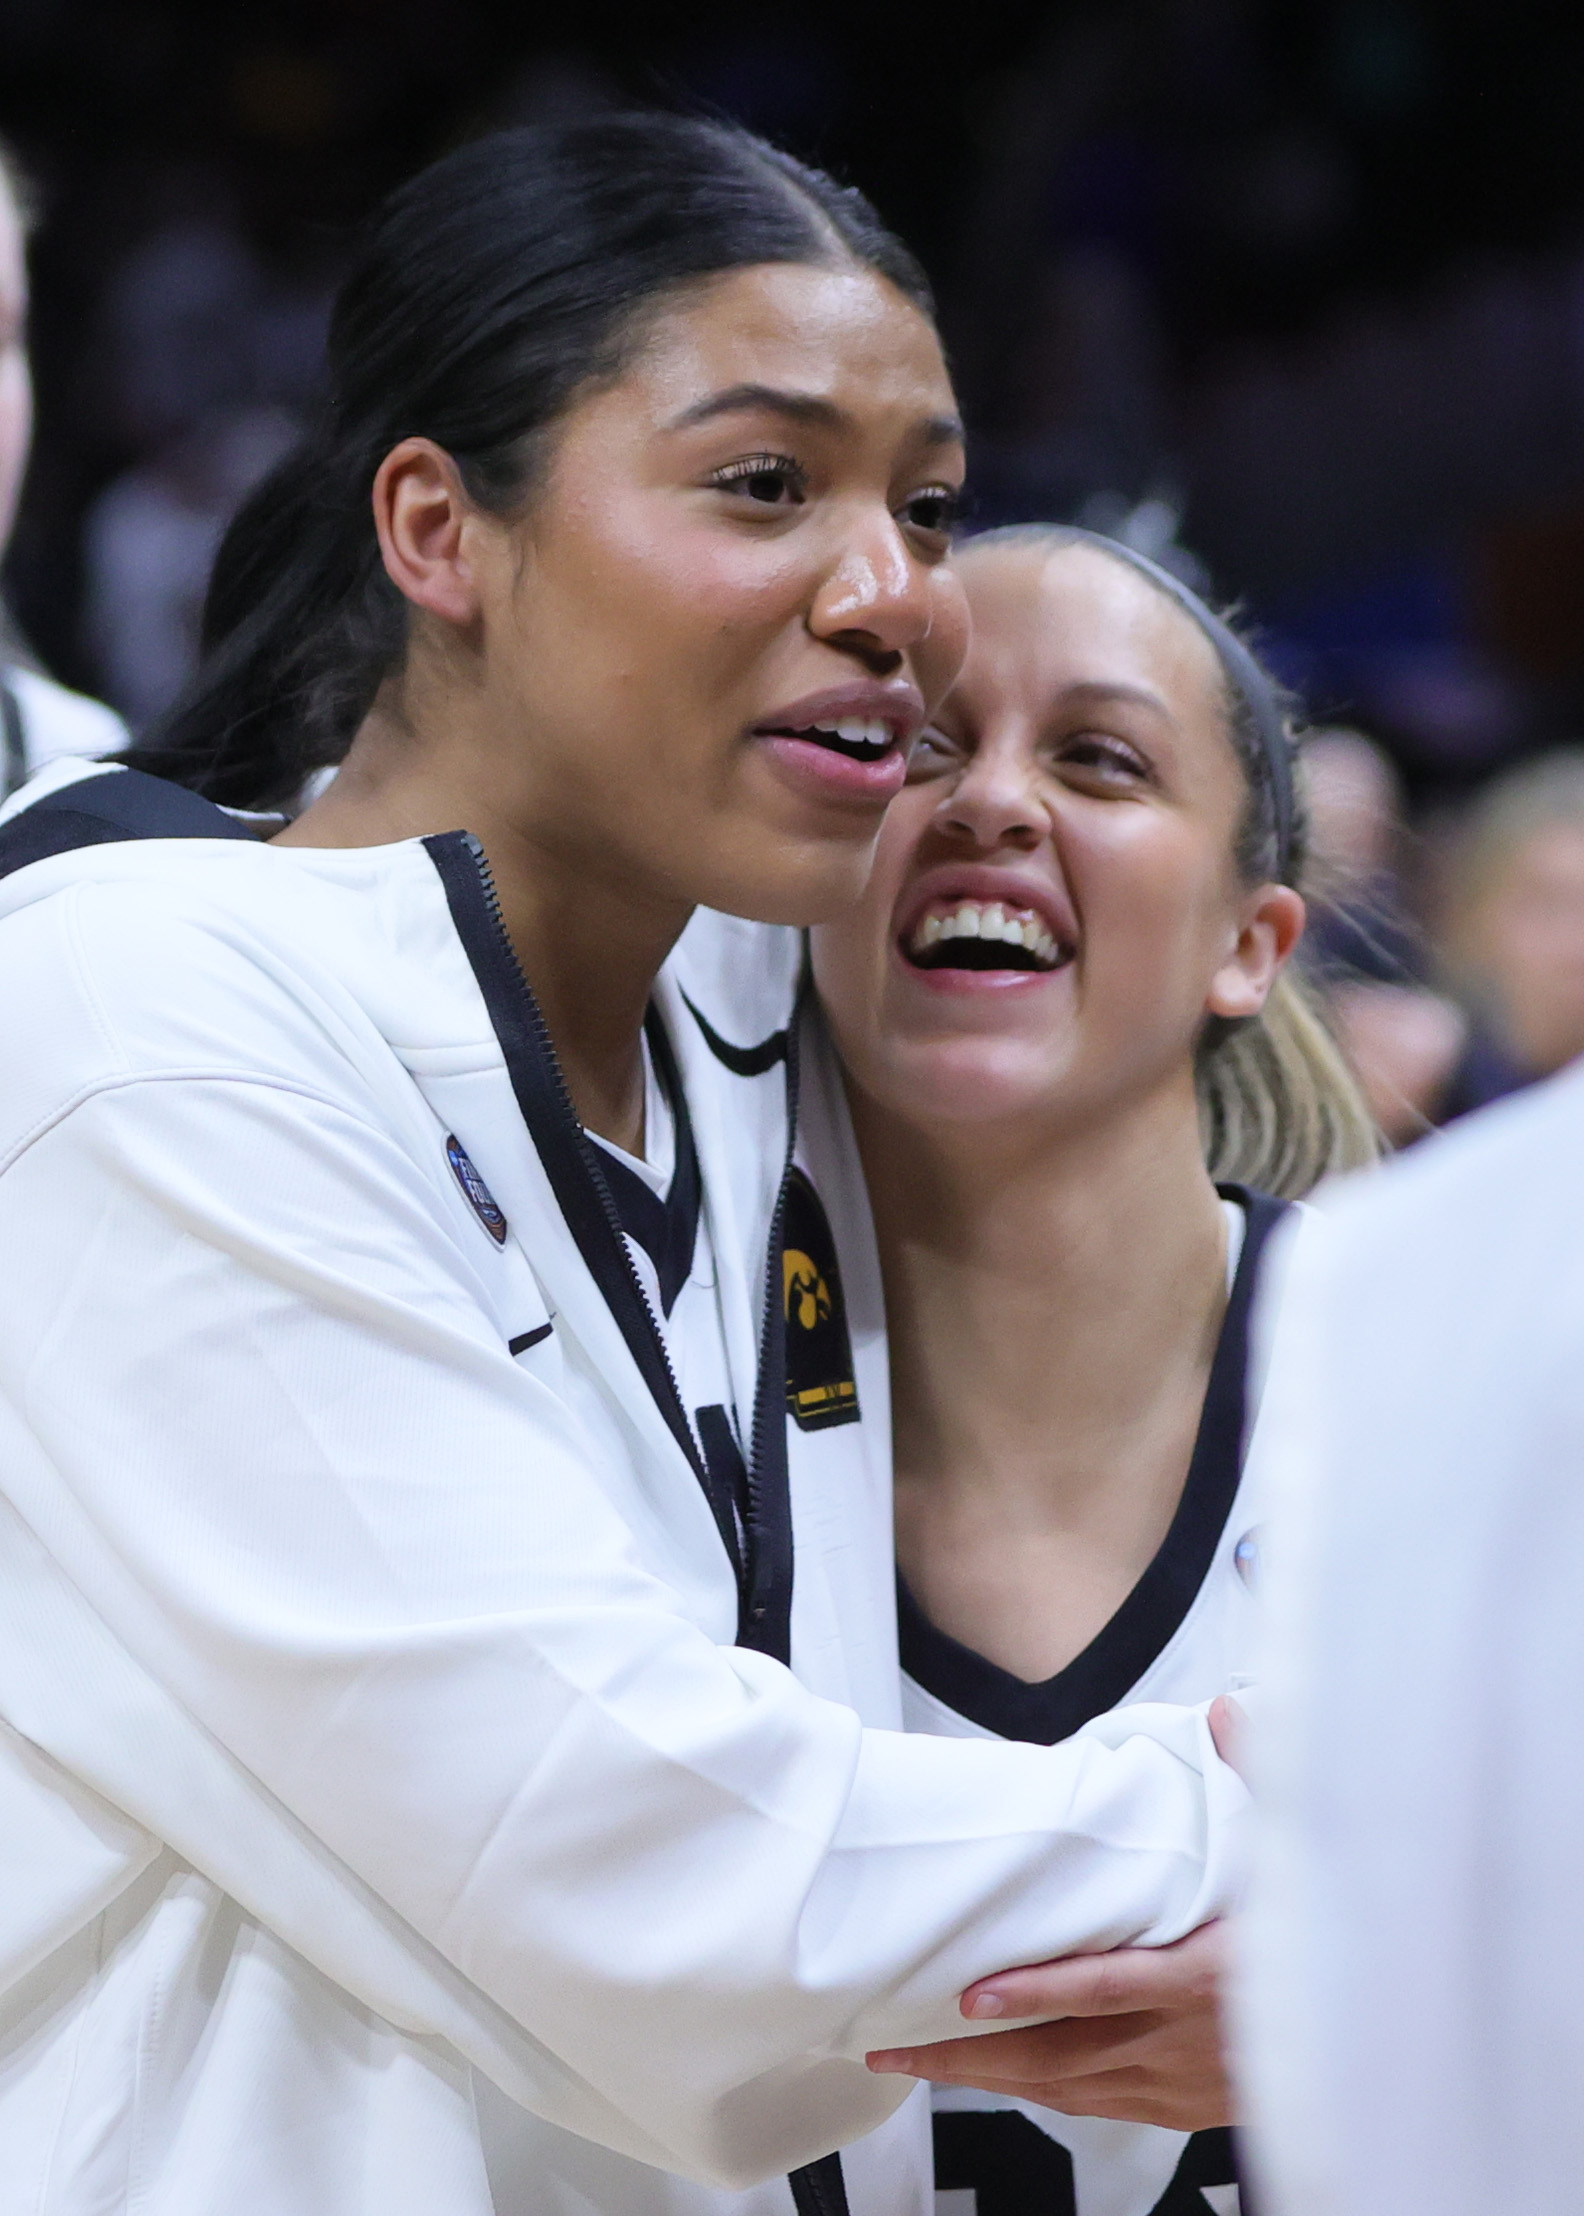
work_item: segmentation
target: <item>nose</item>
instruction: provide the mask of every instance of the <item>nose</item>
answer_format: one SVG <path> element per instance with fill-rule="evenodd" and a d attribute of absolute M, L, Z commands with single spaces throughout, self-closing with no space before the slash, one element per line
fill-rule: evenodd
<path fill-rule="evenodd" d="M 888 675 L 900 665 L 905 654 L 929 635 L 933 611 L 929 569 L 910 548 L 896 519 L 883 506 L 877 514 L 870 512 L 846 534 L 812 601 L 807 623 L 814 636 L 855 656 L 877 675 Z"/>
<path fill-rule="evenodd" d="M 976 748 L 942 798 L 935 815 L 936 830 L 958 842 L 984 852 L 1007 846 L 1024 853 L 1037 847 L 1052 831 L 1050 811 L 1042 794 L 1032 751 L 1016 731 L 982 735 Z"/>

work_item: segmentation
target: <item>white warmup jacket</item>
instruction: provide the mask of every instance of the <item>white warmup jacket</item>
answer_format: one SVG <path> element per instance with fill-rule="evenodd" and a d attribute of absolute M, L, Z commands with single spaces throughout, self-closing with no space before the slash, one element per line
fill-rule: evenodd
<path fill-rule="evenodd" d="M 1260 1844 L 1244 1940 L 1243 2065 L 1265 2180 L 1261 2216 L 1571 2216 L 1584 2202 L 1584 1773 L 1579 1716 L 1584 1670 L 1584 1067 L 1469 1119 L 1341 1195 L 1293 1259 L 1264 1419 L 1281 1493 L 1270 1527 L 1267 1623 L 1254 1751 Z"/>
<path fill-rule="evenodd" d="M 705 915 L 688 932 L 657 991 L 695 1129 L 753 1491 L 709 1498 L 608 1222 L 474 846 L 461 834 L 363 851 L 288 850 L 217 838 L 112 844 L 37 861 L 0 883 L 0 2202 L 2 2216 L 719 2216 L 785 2216 L 788 2170 L 844 2142 L 853 2216 L 918 2216 L 928 2205 L 927 2114 L 905 2082 L 866 2073 L 864 2050 L 958 2033 L 958 1991 L 990 1969 L 1074 1948 L 1171 1939 L 1226 1904 L 1243 1798 L 1195 1710 L 1123 1710 L 1057 1748 L 908 1738 L 900 1725 L 891 1589 L 885 1360 L 872 1255 L 849 1273 L 858 1421 L 789 1428 L 777 1301 L 761 1299 L 786 1167 L 795 937 Z M 844 1220 L 864 1209 L 832 1070 L 809 1054 L 801 1167 Z M 746 1638 L 791 1601 L 792 1670 L 738 1640 L 739 1583 L 722 1536 L 741 1507 L 755 1531 Z"/>

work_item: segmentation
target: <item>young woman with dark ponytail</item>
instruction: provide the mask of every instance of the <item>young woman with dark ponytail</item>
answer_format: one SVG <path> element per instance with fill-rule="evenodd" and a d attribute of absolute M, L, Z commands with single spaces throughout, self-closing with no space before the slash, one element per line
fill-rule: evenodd
<path fill-rule="evenodd" d="M 335 316 L 322 422 L 237 519 L 219 560 L 198 682 L 139 765 L 65 780 L 10 825 L 0 857 L 0 1241 L 0 1837 L 0 2198 L 70 2216 L 125 2204 L 162 2216 L 617 2216 L 926 2216 L 928 2121 L 864 2051 L 950 2032 L 962 1988 L 1005 1963 L 1185 1933 L 1223 1905 L 1241 1793 L 1195 1708 L 1108 1717 L 1066 1748 L 934 1743 L 902 1733 L 893 1628 L 886 1367 L 876 1279 L 835 1269 L 831 1225 L 862 1207 L 856 1158 L 826 1066 L 801 1069 L 801 925 L 853 901 L 914 737 L 961 661 L 965 616 L 946 558 L 961 439 L 922 277 L 860 199 L 735 130 L 643 117 L 503 136 L 457 152 L 398 193 L 376 221 Z"/>
<path fill-rule="evenodd" d="M 1288 964 L 1303 925 L 1304 804 L 1281 696 L 1240 638 L 1176 580 L 1124 547 L 1080 531 L 1026 526 L 972 540 L 956 559 L 975 625 L 965 670 L 914 753 L 908 788 L 889 811 L 862 905 L 814 931 L 814 972 L 842 1055 L 874 1211 L 891 1340 L 904 1705 L 913 1729 L 989 1743 L 1055 1744 L 1125 1702 L 1211 1700 L 1250 1672 L 1259 1539 L 1270 1475 L 1250 1333 L 1251 1301 L 1269 1234 L 1322 1177 L 1373 1160 L 1377 1139 L 1356 1085 Z M 943 2082 L 935 2120 L 938 2184 L 1013 2216 L 1235 2216 L 1240 2188 L 1228 2131 L 1228 2115 L 1216 2006 L 1217 1938 L 1206 1932 L 1168 1957 L 1131 1952 L 1104 1966 L 1111 2023 L 1080 2021 L 1004 2041 L 993 2058 L 971 2041 L 885 2064 Z M 992 1982 L 1000 2015 L 1080 2014 L 1088 1970 L 1067 1963 Z M 1196 2072 L 1193 2014 L 1164 1980 L 1194 1960 L 1202 1973 Z M 864 1267 L 862 1218 L 842 1221 L 843 1260 Z"/>

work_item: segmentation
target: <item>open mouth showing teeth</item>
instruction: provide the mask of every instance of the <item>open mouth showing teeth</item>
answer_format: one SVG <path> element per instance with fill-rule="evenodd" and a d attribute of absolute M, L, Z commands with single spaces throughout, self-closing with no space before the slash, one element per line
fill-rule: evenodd
<path fill-rule="evenodd" d="M 1031 910 L 1007 907 L 1001 903 L 965 900 L 945 906 L 932 906 L 916 924 L 903 949 L 909 962 L 921 969 L 1018 970 L 1049 973 L 1065 966 L 1074 958 L 1074 947 L 1057 942 L 1041 918 Z"/>
<path fill-rule="evenodd" d="M 854 719 L 843 719 L 830 726 L 811 726 L 795 729 L 772 730 L 768 735 L 793 738 L 816 744 L 862 762 L 876 762 L 892 750 L 896 733 L 884 722 Z"/>

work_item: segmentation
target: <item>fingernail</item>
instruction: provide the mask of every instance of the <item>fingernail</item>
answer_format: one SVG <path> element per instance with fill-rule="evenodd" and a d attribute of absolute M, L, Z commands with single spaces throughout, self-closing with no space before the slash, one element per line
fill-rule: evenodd
<path fill-rule="evenodd" d="M 903 2050 L 874 2051 L 865 2058 L 869 2070 L 878 2074 L 907 2074 L 911 2058 L 910 2052 Z"/>
<path fill-rule="evenodd" d="M 980 2020 L 1002 2016 L 1005 2012 L 1005 2005 L 1001 1996 L 992 1990 L 975 1994 L 964 2013 L 971 2019 Z"/>

